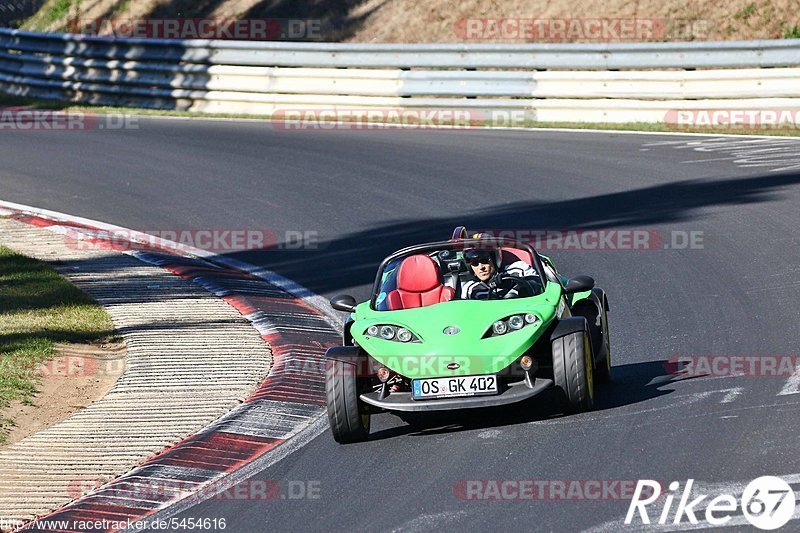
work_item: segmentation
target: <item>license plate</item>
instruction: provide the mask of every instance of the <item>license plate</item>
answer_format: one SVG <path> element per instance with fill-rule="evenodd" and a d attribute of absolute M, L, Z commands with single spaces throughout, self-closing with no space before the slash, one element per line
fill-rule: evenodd
<path fill-rule="evenodd" d="M 412 399 L 427 399 L 457 397 L 462 397 L 497 394 L 498 390 L 496 375 L 479 375 L 477 376 L 466 376 L 420 379 L 412 380 Z"/>

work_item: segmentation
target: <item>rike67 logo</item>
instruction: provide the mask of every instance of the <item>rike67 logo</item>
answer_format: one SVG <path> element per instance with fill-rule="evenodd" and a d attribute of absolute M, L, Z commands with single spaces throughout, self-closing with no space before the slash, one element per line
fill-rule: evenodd
<path fill-rule="evenodd" d="M 775 530 L 787 524 L 793 517 L 796 505 L 795 495 L 790 485 L 780 477 L 764 476 L 754 480 L 747 485 L 742 493 L 740 502 L 733 494 L 720 494 L 707 501 L 712 496 L 705 494 L 692 494 L 694 479 L 689 479 L 681 492 L 679 481 L 671 482 L 662 499 L 661 485 L 656 481 L 639 479 L 625 519 L 625 524 L 632 524 L 637 513 L 642 524 L 651 524 L 648 506 L 652 506 L 657 513 L 655 521 L 662 526 L 668 523 L 681 524 L 685 520 L 694 525 L 699 524 L 698 515 L 702 516 L 709 526 L 724 526 L 736 517 L 743 515 L 748 523 L 761 530 Z M 677 499 L 677 505 L 673 511 L 673 506 Z M 663 499 L 663 507 L 658 508 Z"/>

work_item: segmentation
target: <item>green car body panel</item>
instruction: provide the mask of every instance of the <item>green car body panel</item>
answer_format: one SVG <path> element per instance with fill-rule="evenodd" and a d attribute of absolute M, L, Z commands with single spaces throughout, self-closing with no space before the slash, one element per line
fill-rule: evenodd
<path fill-rule="evenodd" d="M 398 374 L 413 379 L 498 373 L 513 363 L 537 342 L 556 317 L 563 292 L 559 283 L 549 283 L 542 294 L 525 298 L 483 301 L 455 300 L 424 307 L 391 311 L 378 311 L 371 309 L 370 302 L 364 302 L 356 307 L 350 332 L 354 340 L 375 360 Z M 367 329 L 373 325 L 389 325 L 406 328 L 418 338 L 421 342 L 401 342 L 367 335 Z M 518 330 L 495 336 L 490 335 L 493 322 L 515 315 L 522 315 L 534 313 L 539 320 Z M 460 331 L 456 334 L 446 334 L 445 330 L 454 326 Z M 453 363 L 458 365 L 457 369 L 446 368 Z"/>

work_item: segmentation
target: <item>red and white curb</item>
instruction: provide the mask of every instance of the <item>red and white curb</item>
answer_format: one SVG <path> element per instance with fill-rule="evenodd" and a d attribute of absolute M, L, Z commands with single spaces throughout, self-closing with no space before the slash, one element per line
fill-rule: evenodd
<path fill-rule="evenodd" d="M 0 450 L 0 530 L 20 524 L 65 505 L 75 498 L 79 482 L 89 478 L 109 482 L 188 436 L 193 435 L 237 407 L 253 393 L 271 369 L 272 355 L 267 342 L 235 309 L 205 289 L 166 270 L 123 254 L 96 247 L 77 247 L 54 233 L 5 217 L 0 220 L 0 241 L 4 246 L 47 263 L 92 297 L 106 310 L 127 348 L 123 373 L 105 395 L 70 416 Z M 64 362 L 57 363 L 59 375 L 81 377 L 90 382 L 103 376 L 105 371 L 97 362 L 72 355 L 66 347 Z M 43 376 L 51 373 L 56 367 L 48 365 L 42 369 Z M 13 365 L 6 365 L 6 370 L 14 371 Z"/>
<path fill-rule="evenodd" d="M 239 407 L 207 428 L 146 462 L 131 472 L 100 487 L 63 508 L 23 526 L 24 531 L 53 531 L 48 525 L 98 521 L 132 523 L 166 510 L 176 504 L 197 501 L 196 494 L 212 494 L 225 488 L 258 465 L 264 465 L 294 449 L 286 442 L 309 428 L 308 440 L 325 429 L 320 417 L 324 412 L 324 365 L 322 360 L 326 347 L 341 343 L 338 331 L 340 320 L 334 313 L 319 306 L 322 299 L 290 281 L 275 274 L 228 258 L 221 259 L 205 252 L 163 241 L 164 251 L 127 251 L 141 260 L 159 266 L 202 286 L 228 302 L 252 323 L 270 345 L 273 355 L 273 365 L 268 376 L 253 395 Z M 117 229 L 131 235 L 131 230 L 16 204 L 0 201 L 0 213 L 58 233 L 76 235 L 96 245 L 114 247 L 112 241 L 97 236 Z"/>

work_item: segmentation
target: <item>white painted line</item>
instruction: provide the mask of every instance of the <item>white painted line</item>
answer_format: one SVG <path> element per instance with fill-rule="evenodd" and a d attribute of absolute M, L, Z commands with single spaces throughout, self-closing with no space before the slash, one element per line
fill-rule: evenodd
<path fill-rule="evenodd" d="M 647 387 L 659 385 L 676 381 L 680 381 L 679 376 L 673 375 L 661 375 L 663 376 L 658 376 L 651 379 L 645 386 Z"/>
<path fill-rule="evenodd" d="M 475 514 L 475 509 L 469 512 L 462 510 L 457 511 L 444 511 L 436 513 L 422 514 L 401 524 L 391 530 L 391 533 L 418 532 L 423 531 L 435 531 L 441 529 L 447 529 L 456 530 L 462 528 L 455 528 L 453 522 L 457 520 L 462 520 L 470 514 Z"/>
<path fill-rule="evenodd" d="M 110 232 L 120 232 L 138 242 L 151 242 L 166 249 L 177 251 L 213 262 L 231 268 L 240 270 L 265 280 L 279 287 L 304 301 L 322 313 L 335 329 L 340 329 L 344 322 L 343 318 L 332 309 L 327 300 L 294 281 L 269 270 L 246 262 L 219 255 L 211 252 L 112 224 L 86 218 L 12 202 L 0 200 L 0 208 L 4 214 L 20 213 L 39 216 L 57 221 L 75 223 Z M 58 233 L 75 232 L 75 228 L 62 227 L 50 228 Z M 127 252 L 132 256 L 136 252 Z"/>
<path fill-rule="evenodd" d="M 142 242 L 151 242 L 170 250 L 178 251 L 218 264 L 247 272 L 276 285 L 302 299 L 308 304 L 322 312 L 325 319 L 337 330 L 342 318 L 334 314 L 324 299 L 298 284 L 266 269 L 247 263 L 222 257 L 209 252 L 110 224 L 25 205 L 0 200 L 0 214 L 10 215 L 20 213 L 37 216 L 59 222 L 67 222 L 84 225 L 109 232 L 120 231 L 127 236 L 144 239 Z M 281 460 L 309 443 L 315 438 L 327 430 L 328 424 L 324 409 L 321 414 L 302 427 L 297 428 L 283 437 L 286 441 L 260 458 L 227 475 L 219 482 L 209 482 L 211 490 L 204 492 L 204 499 L 187 498 L 175 504 L 167 503 L 165 507 L 156 513 L 159 518 L 172 516 L 220 493 Z M 66 234 L 69 230 L 71 236 L 75 236 L 76 228 L 57 224 L 43 229 L 59 234 Z M 127 255 L 136 256 L 138 251 L 127 251 Z M 88 231 L 84 238 L 93 238 L 92 232 Z M 149 517 L 143 521 L 147 523 L 154 517 Z M 235 410 L 228 414 L 235 414 Z"/>
<path fill-rule="evenodd" d="M 721 394 L 723 395 L 719 403 L 731 403 L 743 392 L 744 388 L 742 387 L 734 387 L 731 388 L 697 392 L 687 395 L 688 398 L 692 398 L 691 403 L 705 399 L 715 394 Z"/>
<path fill-rule="evenodd" d="M 800 360 L 797 365 L 793 374 L 789 377 L 781 391 L 778 394 L 778 396 L 783 396 L 796 394 L 800 394 Z"/>
<path fill-rule="evenodd" d="M 657 407 L 621 412 L 617 412 L 607 415 L 601 415 L 597 412 L 589 413 L 592 418 L 579 422 L 584 424 L 588 422 L 598 422 L 615 419 L 624 418 L 666 411 L 669 414 L 674 413 L 677 408 L 690 405 L 710 397 L 712 394 L 725 392 L 730 394 L 732 389 L 723 389 L 712 391 L 704 391 L 683 395 L 679 395 L 674 398 L 674 403 Z M 570 425 L 576 423 L 575 419 L 568 417 L 561 417 L 542 420 L 530 423 L 537 425 Z M 713 413 L 705 413 L 701 416 L 708 416 Z M 722 397 L 723 401 L 727 395 Z"/>
<path fill-rule="evenodd" d="M 700 159 L 696 160 L 686 160 L 679 162 L 682 164 L 706 163 L 710 162 L 729 161 L 730 161 L 730 157 L 723 157 L 721 158 Z"/>
<path fill-rule="evenodd" d="M 165 269 L 140 262 L 128 256 L 98 248 L 82 250 L 73 248 L 46 229 L 10 219 L 0 221 L 3 245 L 39 259 L 61 259 L 81 266 L 78 271 L 56 266 L 66 277 L 104 306 L 126 343 L 125 372 L 106 395 L 67 418 L 0 452 L 0 517 L 22 519 L 51 512 L 75 499 L 75 481 L 117 477 L 178 441 L 195 434 L 246 399 L 269 372 L 272 360 L 264 340 L 231 306 L 189 281 L 176 277 Z M 204 364 L 212 360 L 221 364 Z"/>
<path fill-rule="evenodd" d="M 679 140 L 671 141 L 661 141 L 648 143 L 643 146 L 658 146 L 675 145 L 680 148 L 699 146 L 714 146 L 709 143 L 719 142 L 723 148 L 729 148 L 738 145 L 751 145 L 758 142 L 784 144 L 796 143 L 797 137 L 754 136 L 721 135 L 713 135 L 711 139 L 702 139 L 688 142 Z M 701 151 L 710 151 L 706 149 Z M 699 135 L 705 136 L 703 133 Z M 687 146 L 679 146 L 684 144 Z"/>
<path fill-rule="evenodd" d="M 161 509 L 141 521 L 141 524 L 151 525 L 181 513 L 203 502 L 212 498 L 277 463 L 308 444 L 328 429 L 328 421 L 324 412 L 309 425 L 293 435 L 288 435 L 285 442 L 268 452 L 263 456 L 227 475 L 221 481 L 210 483 L 196 494 Z M 130 531 L 141 531 L 141 527 L 132 527 Z M 129 531 L 127 528 L 121 531 Z"/>
<path fill-rule="evenodd" d="M 727 392 L 720 402 L 721 403 L 731 403 L 744 391 L 744 387 L 735 387 L 727 390 Z"/>
<path fill-rule="evenodd" d="M 733 140 L 725 137 L 694 141 L 662 141 L 647 143 L 643 145 L 647 147 L 658 146 L 667 146 L 677 149 L 688 149 L 706 154 L 719 154 L 720 157 L 688 160 L 680 162 L 685 164 L 702 163 L 717 161 L 728 161 L 741 168 L 747 168 L 770 167 L 769 172 L 779 172 L 800 168 L 800 144 L 796 138 L 774 138 L 768 139 L 762 138 L 739 140 Z"/>
<path fill-rule="evenodd" d="M 479 131 L 483 130 L 498 131 L 554 132 L 581 133 L 606 133 L 632 135 L 645 135 L 676 136 L 742 138 L 761 139 L 800 139 L 800 133 L 796 136 L 780 136 L 718 133 L 668 132 L 605 129 L 525 127 L 487 126 L 465 128 L 461 126 L 439 125 L 434 125 L 424 130 L 436 130 Z M 114 113 L 116 114 L 100 114 L 96 116 L 115 116 L 133 115 L 139 118 L 169 121 L 201 121 L 224 122 L 259 123 L 272 125 L 273 120 L 267 116 L 263 118 L 234 118 L 190 116 L 151 115 L 125 114 Z M 418 127 L 410 126 L 408 130 L 421 131 Z M 395 127 L 390 129 L 405 130 L 401 127 Z"/>
<path fill-rule="evenodd" d="M 724 524 L 713 526 L 703 520 L 698 519 L 698 524 L 692 524 L 688 522 L 684 522 L 679 524 L 669 524 L 662 525 L 656 524 L 645 525 L 637 522 L 629 525 L 624 524 L 624 517 L 620 517 L 619 521 L 610 521 L 591 529 L 585 531 L 588 533 L 608 533 L 620 531 L 634 531 L 639 532 L 643 531 L 664 532 L 683 531 L 745 526 L 753 529 L 753 527 L 742 514 L 733 517 Z M 800 519 L 800 506 L 797 507 L 789 523 Z M 705 512 L 704 509 L 697 508 L 695 514 L 699 516 Z M 785 528 L 791 527 L 788 523 Z M 797 491 L 794 497 L 798 497 Z"/>

